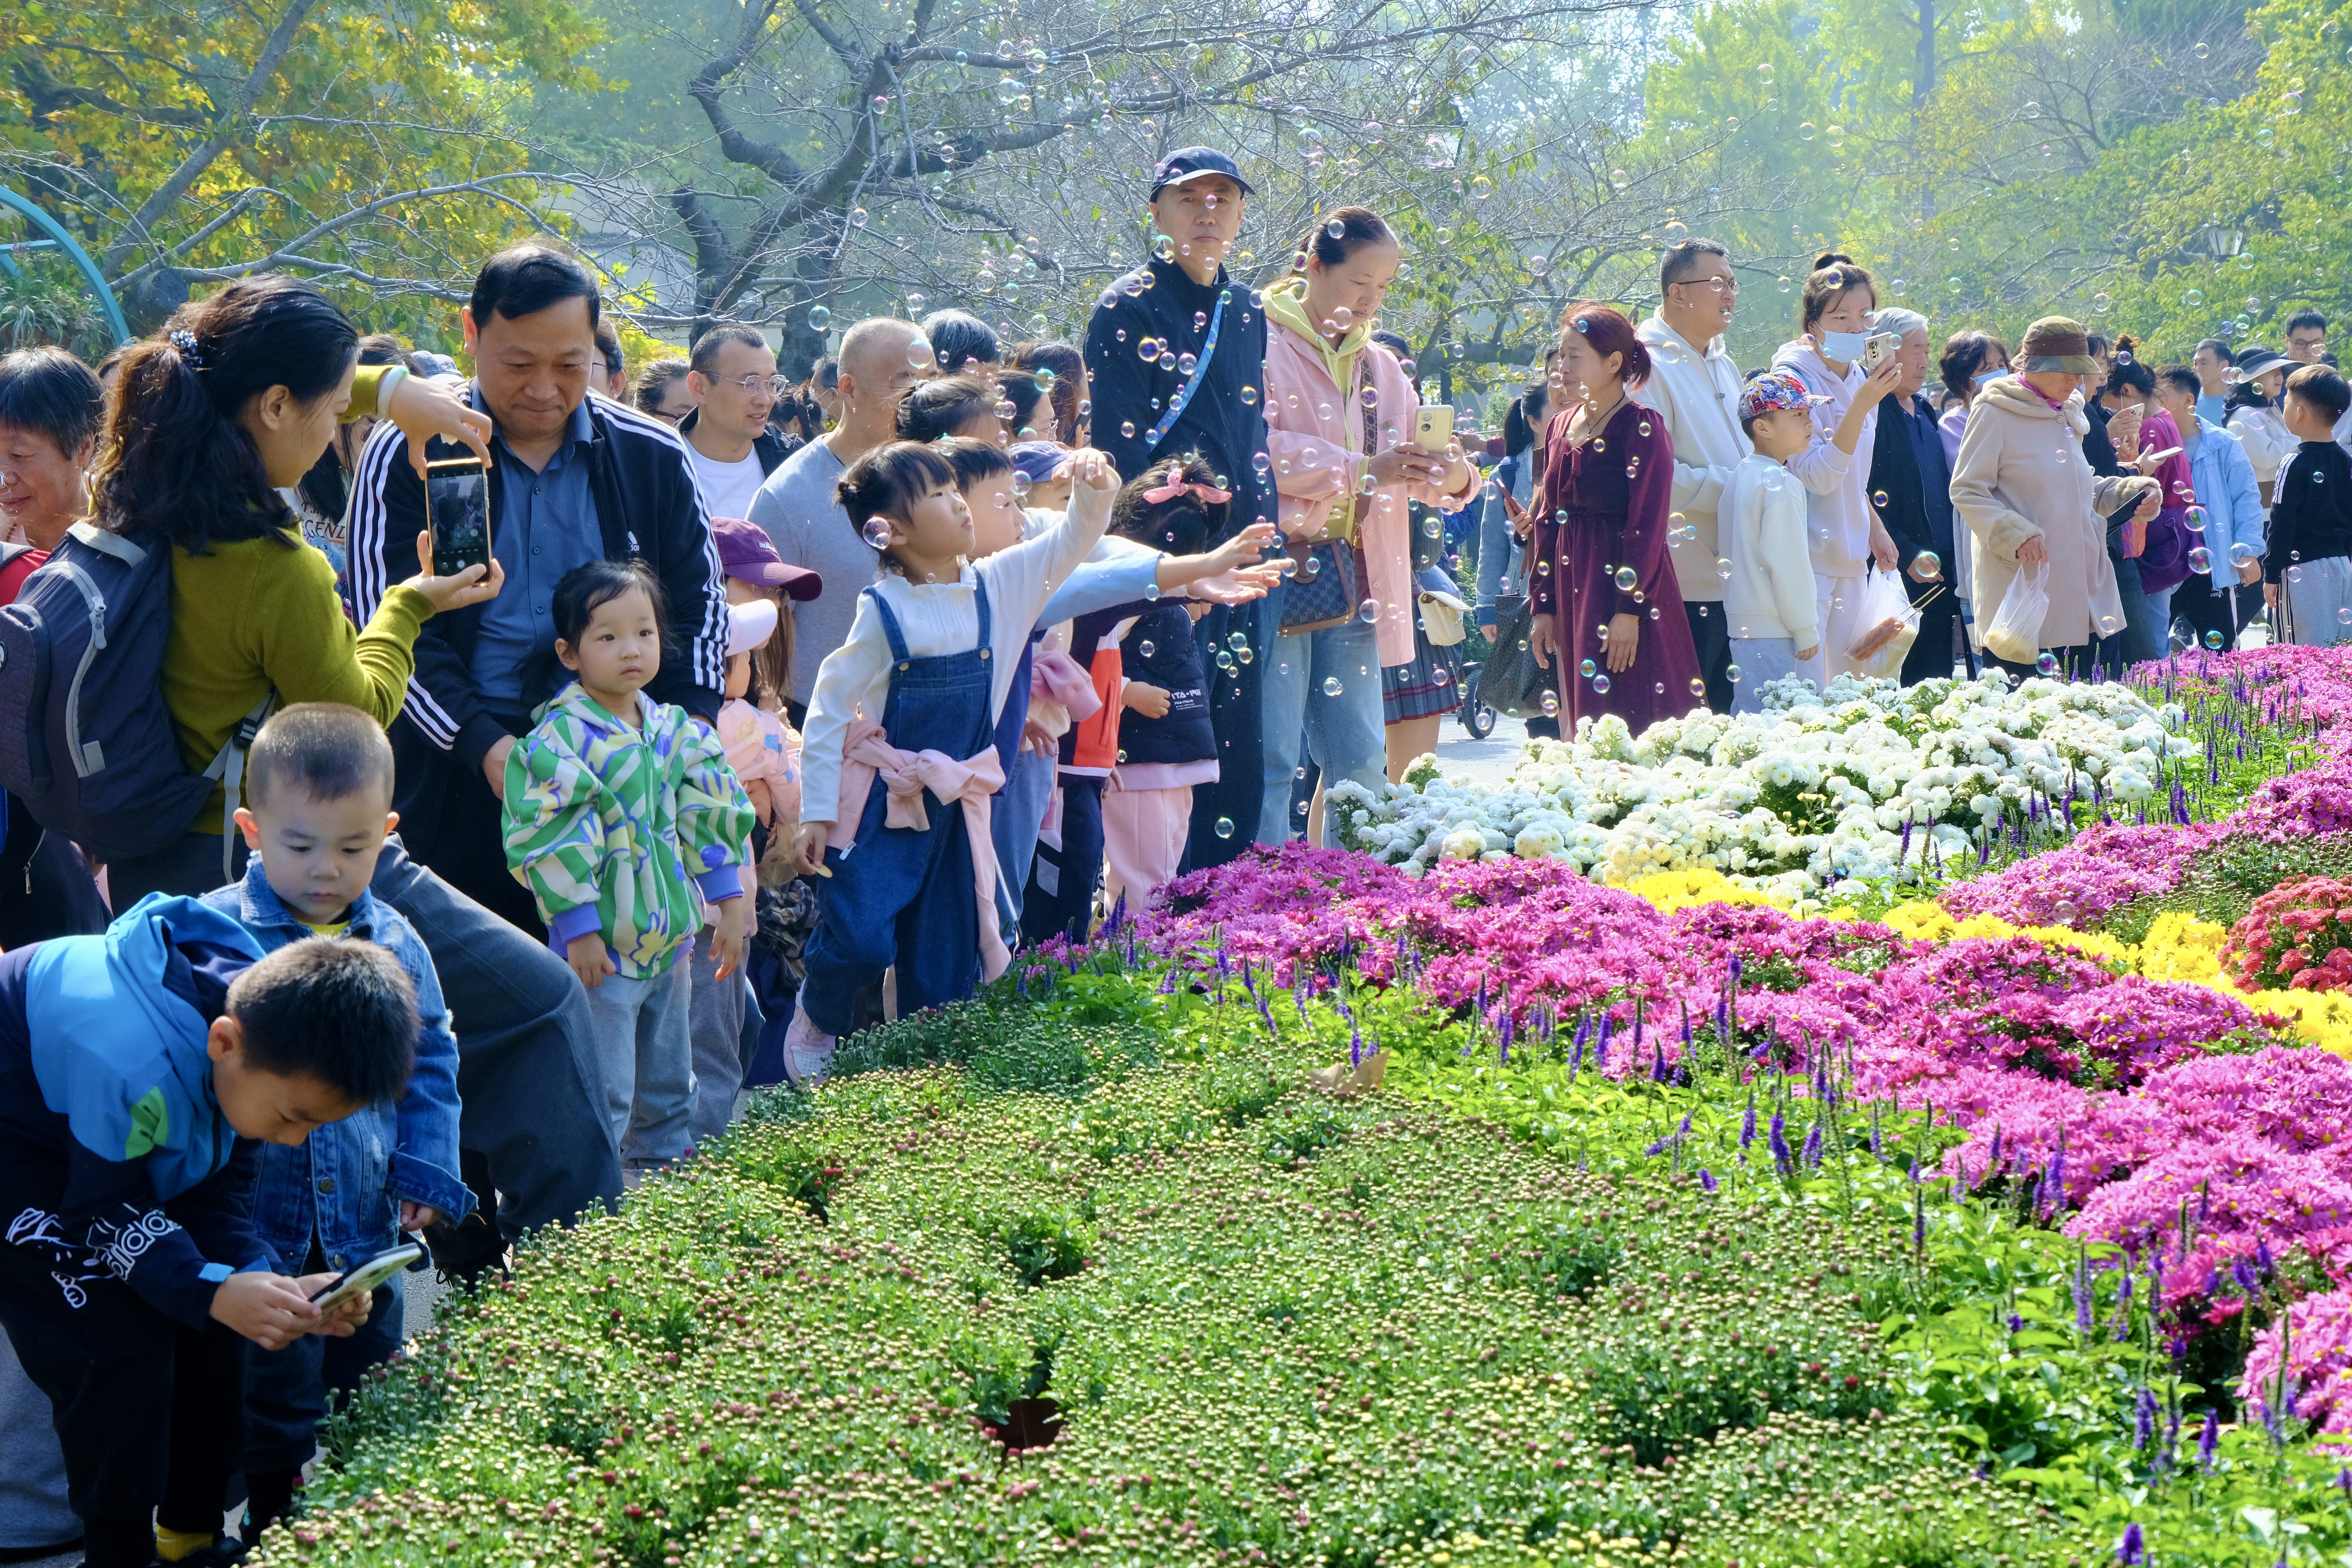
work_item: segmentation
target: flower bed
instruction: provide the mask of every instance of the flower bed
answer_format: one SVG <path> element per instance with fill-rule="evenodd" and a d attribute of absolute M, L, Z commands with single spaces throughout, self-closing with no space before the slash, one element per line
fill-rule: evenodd
<path fill-rule="evenodd" d="M 2129 1542 L 2165 1563 L 2318 1563 L 2352 1551 L 2341 1458 L 2321 1442 L 2352 1425 L 2352 1002 L 2315 987 L 2248 990 L 2216 910 L 2250 919 L 2270 870 L 2329 842 L 2337 688 L 2300 656 L 2255 670 L 2274 704 L 2308 700 L 2321 765 L 2263 786 L 2217 735 L 2228 707 L 2172 672 L 2183 739 L 2228 821 L 2091 828 L 2050 852 L 1860 921 L 1779 908 L 1792 882 L 1689 867 L 1601 887 L 1588 862 L 1491 854 L 1408 865 L 1295 847 L 1178 880 L 1159 907 L 1086 951 L 1033 954 L 971 1004 L 845 1040 L 823 1094 L 763 1096 L 752 1121 L 688 1169 L 646 1184 L 617 1216 L 526 1248 L 512 1284 L 467 1300 L 337 1420 L 310 1511 L 258 1554 L 265 1564 L 1202 1563 L 1356 1568 L 2092 1563 Z M 2054 924 L 2049 882 L 2129 860 L 2143 880 Z M 2281 976 L 2278 904 L 2239 938 L 2263 983 Z M 2118 715 L 2052 699 L 2036 745 Z M 2211 661 L 2205 679 L 2244 685 L 2246 667 Z M 1857 710 L 1838 733 L 1895 724 Z"/>
<path fill-rule="evenodd" d="M 1450 781 L 1428 765 L 1398 786 L 1335 786 L 1333 821 L 1344 843 L 1419 875 L 1443 858 L 1518 858 L 1563 861 L 1616 885 L 1659 870 L 1712 869 L 1790 900 L 1810 900 L 1838 882 L 1919 887 L 2091 829 L 2131 880 L 2095 895 L 2115 901 L 2171 885 L 2134 854 L 2133 830 L 2153 821 L 2163 860 L 2180 859 L 2228 835 L 2173 837 L 2168 826 L 2223 814 L 2266 774 L 2313 760 L 2298 742 L 2334 727 L 2352 707 L 2352 680 L 2342 650 L 2282 648 L 2148 668 L 2148 684 L 1931 680 L 1912 686 L 1840 676 L 1822 696 L 1794 679 L 1766 689 L 1764 713 L 1725 717 L 1696 711 L 1634 736 L 1615 718 L 1586 725 L 1564 742 L 1537 742 L 1500 787 Z M 2250 822 L 2322 816 L 2352 826 L 2352 780 L 2331 772 L 2300 781 L 2289 795 L 2250 805 Z M 2039 879 L 2025 879 L 2036 893 L 2061 902 Z"/>

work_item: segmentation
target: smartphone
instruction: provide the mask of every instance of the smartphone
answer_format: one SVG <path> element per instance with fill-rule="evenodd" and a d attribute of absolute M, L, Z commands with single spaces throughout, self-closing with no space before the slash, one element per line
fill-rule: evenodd
<path fill-rule="evenodd" d="M 2147 460 L 2163 461 L 2179 455 L 2184 449 L 2177 446 L 2153 453 L 2143 455 Z"/>
<path fill-rule="evenodd" d="M 1866 339 L 1864 350 L 1862 363 L 1866 372 L 1874 372 L 1900 349 L 1900 337 L 1891 333 L 1875 333 Z"/>
<path fill-rule="evenodd" d="M 427 526 L 432 535 L 433 575 L 454 576 L 477 564 L 488 569 L 492 556 L 486 473 L 479 459 L 470 457 L 427 463 L 425 484 Z"/>
<path fill-rule="evenodd" d="M 1443 453 L 1453 437 L 1455 410 L 1449 405 L 1421 405 L 1417 409 L 1412 444 L 1431 452 Z"/>
<path fill-rule="evenodd" d="M 418 1244 L 411 1243 L 385 1250 L 343 1274 L 310 1300 L 323 1313 L 360 1295 L 371 1292 L 407 1268 L 409 1264 L 422 1257 L 423 1249 Z"/>

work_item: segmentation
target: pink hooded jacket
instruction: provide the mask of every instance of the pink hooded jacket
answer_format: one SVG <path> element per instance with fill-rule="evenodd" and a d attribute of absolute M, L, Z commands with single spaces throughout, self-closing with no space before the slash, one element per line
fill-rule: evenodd
<path fill-rule="evenodd" d="M 1286 536 L 1314 533 L 1343 497 L 1353 496 L 1362 467 L 1362 406 L 1335 385 L 1319 346 L 1287 323 L 1271 297 L 1265 374 L 1269 449 L 1280 501 L 1280 525 Z M 1474 468 L 1459 493 L 1444 495 L 1430 485 L 1393 484 L 1378 489 L 1359 531 L 1359 556 L 1366 574 L 1366 594 L 1379 604 L 1378 654 L 1383 667 L 1412 662 L 1419 595 L 1411 565 L 1409 500 L 1456 511 L 1476 495 L 1479 478 Z M 1420 398 L 1391 350 L 1366 341 L 1358 352 L 1357 380 L 1374 393 L 1375 454 L 1409 440 Z"/>

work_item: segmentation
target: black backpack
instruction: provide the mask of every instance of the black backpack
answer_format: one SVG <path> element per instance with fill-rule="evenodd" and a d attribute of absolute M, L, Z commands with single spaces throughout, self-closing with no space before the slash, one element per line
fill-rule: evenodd
<path fill-rule="evenodd" d="M 75 524 L 47 561 L 27 577 L 16 601 L 0 610 L 0 784 L 47 829 L 72 840 L 100 863 L 132 858 L 163 849 L 185 834 L 216 782 L 226 780 L 230 811 L 239 802 L 244 751 L 275 701 L 275 692 L 261 700 L 204 773 L 191 773 L 184 763 L 160 679 L 171 615 L 171 552 L 145 547 L 84 522 Z M 233 839 L 233 822 L 224 822 L 224 860 Z"/>

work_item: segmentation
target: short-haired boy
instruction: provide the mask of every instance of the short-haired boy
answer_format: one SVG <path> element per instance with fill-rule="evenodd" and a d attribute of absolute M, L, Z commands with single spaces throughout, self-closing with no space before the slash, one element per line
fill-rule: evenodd
<path fill-rule="evenodd" d="M 235 1549 L 218 1540 L 224 1489 L 242 1453 L 244 1345 L 277 1350 L 302 1334 L 350 1335 L 365 1316 L 363 1300 L 323 1315 L 310 1301 L 333 1277 L 283 1278 L 248 1214 L 255 1140 L 285 1147 L 403 1089 L 417 1035 L 415 987 L 390 954 L 370 945 L 308 940 L 267 954 L 238 922 L 193 900 L 155 896 L 142 900 L 100 935 L 57 939 L 0 954 L 0 1319 L 27 1373 L 50 1399 L 89 1568 L 143 1568 L 152 1562 L 227 1563 Z"/>
<path fill-rule="evenodd" d="M 251 854 L 243 880 L 205 896 L 204 903 L 239 922 L 265 952 L 315 936 L 372 944 L 390 953 L 413 985 L 417 1003 L 413 1069 L 401 1094 L 381 1097 L 298 1146 L 263 1148 L 254 1174 L 254 1226 L 288 1271 L 305 1273 L 353 1268 L 441 1216 L 461 1220 L 474 1202 L 459 1173 L 457 1053 L 435 968 L 424 943 L 402 916 L 367 890 L 382 847 L 393 826 L 394 755 L 383 729 L 363 711 L 339 704 L 306 703 L 281 709 L 261 728 L 247 755 L 246 805 L 236 816 Z M 348 1396 L 369 1367 L 390 1358 L 403 1340 L 403 1295 L 396 1284 L 379 1287 L 365 1327 L 331 1343 L 310 1336 L 250 1360 L 245 1467 L 249 1496 L 245 1541 L 287 1513 L 331 1390 Z"/>
<path fill-rule="evenodd" d="M 1820 653 L 1819 604 L 1806 535 L 1809 511 L 1805 487 L 1784 468 L 1789 458 L 1807 450 L 1813 442 L 1812 396 L 1795 374 L 1769 369 L 1748 379 L 1738 398 L 1738 417 L 1754 449 L 1735 467 L 1717 510 L 1719 540 L 1730 565 L 1723 604 L 1735 679 L 1732 712 L 1759 712 L 1761 689 L 1767 683 L 1795 675 Z"/>
<path fill-rule="evenodd" d="M 2308 364 L 2288 376 L 2284 393 L 2284 423 L 2301 444 L 2276 485 L 2263 561 L 2265 603 L 2285 608 L 2289 640 L 2307 647 L 2352 642 L 2352 456 L 2333 439 L 2333 430 L 2352 405 L 2352 384 L 2327 364 Z"/>

